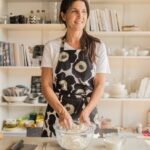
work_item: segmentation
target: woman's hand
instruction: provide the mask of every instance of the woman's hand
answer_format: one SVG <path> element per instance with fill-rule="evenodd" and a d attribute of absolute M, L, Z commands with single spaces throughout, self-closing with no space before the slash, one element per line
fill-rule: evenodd
<path fill-rule="evenodd" d="M 90 117 L 89 118 L 90 113 L 85 109 L 81 112 L 80 117 L 80 122 L 86 124 L 87 126 L 91 126 Z"/>
<path fill-rule="evenodd" d="M 4 139 L 3 138 L 3 134 L 4 133 L 0 132 L 0 140 Z"/>
<path fill-rule="evenodd" d="M 72 118 L 65 108 L 63 109 L 62 110 L 59 114 L 59 122 L 62 127 L 67 129 L 71 129 L 73 124 L 73 122 Z"/>

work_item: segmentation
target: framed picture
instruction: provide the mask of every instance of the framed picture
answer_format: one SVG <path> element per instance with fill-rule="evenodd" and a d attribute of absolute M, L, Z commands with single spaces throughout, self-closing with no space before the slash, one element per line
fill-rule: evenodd
<path fill-rule="evenodd" d="M 41 93 L 41 76 L 32 76 L 31 79 L 31 93 Z"/>

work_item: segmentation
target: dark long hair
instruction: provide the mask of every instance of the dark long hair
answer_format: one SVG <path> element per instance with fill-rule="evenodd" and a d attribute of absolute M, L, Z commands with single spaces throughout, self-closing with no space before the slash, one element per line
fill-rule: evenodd
<path fill-rule="evenodd" d="M 95 52 L 96 46 L 96 42 L 99 42 L 100 44 L 100 40 L 99 39 L 88 34 L 85 29 L 83 29 L 83 33 L 80 40 L 81 49 L 85 51 L 86 53 L 87 54 L 88 54 L 91 61 L 94 62 L 96 61 L 96 50 Z M 60 8 L 59 19 L 60 23 L 64 23 L 67 28 L 66 22 L 63 19 L 61 15 L 61 13 L 62 11 L 65 15 L 67 11 L 70 7 L 75 1 L 80 1 L 84 2 L 86 7 L 87 13 L 87 17 L 89 17 L 90 11 L 89 2 L 88 4 L 87 0 L 62 0 Z"/>

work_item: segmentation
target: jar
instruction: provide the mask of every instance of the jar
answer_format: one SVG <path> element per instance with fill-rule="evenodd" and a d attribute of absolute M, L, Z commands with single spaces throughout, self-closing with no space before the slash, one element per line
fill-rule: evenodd
<path fill-rule="evenodd" d="M 137 133 L 142 134 L 142 125 L 143 124 L 139 123 L 136 128 Z"/>
<path fill-rule="evenodd" d="M 0 22 L 3 24 L 8 24 L 9 22 L 9 17 L 6 15 L 1 17 L 1 21 Z"/>
<path fill-rule="evenodd" d="M 107 118 L 103 118 L 105 119 L 102 119 L 101 124 L 101 128 L 104 128 L 102 129 L 106 128 L 107 128 L 107 129 L 112 127 L 111 124 L 111 119 Z"/>

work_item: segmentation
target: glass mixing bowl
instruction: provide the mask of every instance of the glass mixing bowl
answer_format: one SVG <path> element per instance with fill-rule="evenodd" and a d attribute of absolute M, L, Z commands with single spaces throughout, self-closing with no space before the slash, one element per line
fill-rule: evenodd
<path fill-rule="evenodd" d="M 72 129 L 68 130 L 67 130 L 63 128 L 58 124 L 57 123 L 54 127 L 56 132 L 56 138 L 58 143 L 63 149 L 70 150 L 82 150 L 86 148 L 89 144 L 93 137 L 95 128 L 96 128 L 95 124 L 91 123 L 93 124 L 89 127 L 88 127 L 83 124 L 77 123 L 79 122 L 74 122 L 73 127 Z"/>

